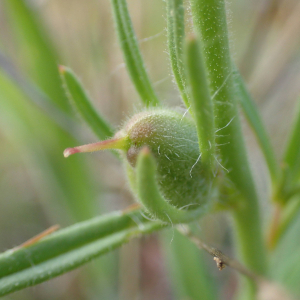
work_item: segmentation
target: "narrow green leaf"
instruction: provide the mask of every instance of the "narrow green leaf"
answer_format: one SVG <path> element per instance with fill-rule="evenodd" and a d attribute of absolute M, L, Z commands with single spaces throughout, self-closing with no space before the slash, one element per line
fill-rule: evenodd
<path fill-rule="evenodd" d="M 188 79 L 191 92 L 191 98 L 190 100 L 194 119 L 196 123 L 201 157 L 201 162 L 205 165 L 210 175 L 214 172 L 214 167 L 216 163 L 215 142 L 215 132 L 214 119 L 213 104 L 211 99 L 202 54 L 197 39 L 193 38 L 188 41 L 186 55 Z"/>
<path fill-rule="evenodd" d="M 255 134 L 259 143 L 265 158 L 270 174 L 273 185 L 275 185 L 278 178 L 279 170 L 275 155 L 272 147 L 270 143 L 268 135 L 264 126 L 261 118 L 255 104 L 252 99 L 249 93 L 241 76 L 236 67 L 235 68 L 235 73 L 234 77 L 236 85 L 240 103 L 247 119 Z"/>
<path fill-rule="evenodd" d="M 137 191 L 139 198 L 141 202 L 145 207 L 148 212 L 154 217 L 167 223 L 184 223 L 192 221 L 199 217 L 206 212 L 206 209 L 202 207 L 195 209 L 187 210 L 183 209 L 179 209 L 172 205 L 167 202 L 161 194 L 158 186 L 156 180 L 156 165 L 155 161 L 148 148 L 145 148 L 140 151 L 140 153 L 138 157 L 136 169 Z"/>
<path fill-rule="evenodd" d="M 90 100 L 84 88 L 76 76 L 71 69 L 63 66 L 60 66 L 59 68 L 66 92 L 71 102 L 75 107 L 82 117 L 87 124 L 99 138 L 99 139 L 104 140 L 108 138 L 113 136 L 114 131 L 107 121 L 102 116 L 97 113 Z"/>
<path fill-rule="evenodd" d="M 4 2 L 7 14 L 10 18 L 15 39 L 17 43 L 16 51 L 21 59 L 19 63 L 39 87 L 64 111 L 69 111 L 70 108 L 66 97 L 61 85 L 59 75 L 57 68 L 58 62 L 58 58 L 47 34 L 43 27 L 42 22 L 38 19 L 38 14 L 28 2 L 24 0 L 9 0 Z"/>
<path fill-rule="evenodd" d="M 278 245 L 277 244 L 281 239 L 289 228 L 299 213 L 300 209 L 300 199 L 299 195 L 295 195 L 294 197 L 291 197 L 282 210 L 282 214 L 279 223 L 278 228 L 274 237 L 274 242 L 273 240 L 274 245 Z"/>
<path fill-rule="evenodd" d="M 298 296 L 297 299 L 299 298 L 300 294 L 300 287 L 299 283 L 300 273 L 300 258 L 299 254 L 300 250 L 300 238 L 294 238 L 299 236 L 300 226 L 300 215 L 298 210 L 297 217 L 293 218 L 293 221 L 287 229 L 284 235 L 280 241 L 272 254 L 271 259 L 271 266 L 270 271 L 271 278 L 277 281 L 285 286 L 291 292 Z M 297 203 L 300 203 L 298 196 Z"/>
<path fill-rule="evenodd" d="M 284 162 L 288 165 L 290 171 L 293 178 L 291 179 L 296 180 L 300 179 L 299 178 L 300 172 L 300 100 L 298 100 L 298 104 L 297 111 L 294 122 L 292 128 L 291 135 L 288 142 L 284 158 Z"/>
<path fill-rule="evenodd" d="M 127 213 L 120 212 L 116 212 L 83 222 L 74 225 L 59 231 L 29 246 L 16 249 L 9 250 L 0 255 L 0 296 L 19 290 L 28 286 L 34 285 L 74 269 L 96 257 L 112 250 L 127 242 L 131 237 L 161 229 L 164 226 L 159 222 L 150 222 L 140 217 L 139 211 L 132 211 Z"/>
<path fill-rule="evenodd" d="M 167 0 L 167 31 L 168 43 L 169 55 L 174 76 L 176 82 L 182 98 L 185 105 L 188 109 L 190 106 L 189 95 L 187 89 L 186 77 L 184 65 L 184 46 L 183 48 L 185 34 L 184 15 L 184 8 L 182 0 Z"/>
<path fill-rule="evenodd" d="M 113 11 L 115 24 L 121 48 L 122 49 L 126 65 L 132 81 L 134 85 L 142 100 L 146 106 L 155 106 L 159 105 L 160 101 L 157 97 L 147 73 L 138 45 L 129 14 L 127 6 L 126 0 L 111 0 Z"/>

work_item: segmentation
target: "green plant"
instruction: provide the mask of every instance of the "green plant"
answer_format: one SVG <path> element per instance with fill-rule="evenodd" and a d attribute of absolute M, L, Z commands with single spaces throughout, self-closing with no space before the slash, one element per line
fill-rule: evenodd
<path fill-rule="evenodd" d="M 299 211 L 300 204 L 299 197 L 300 157 L 299 132 L 300 116 L 299 112 L 283 161 L 285 166 L 280 169 L 259 114 L 231 57 L 228 38 L 225 4 L 223 0 L 191 0 L 191 9 L 194 27 L 194 32 L 185 40 L 184 6 L 182 0 L 167 0 L 167 29 L 170 58 L 173 74 L 183 101 L 190 115 L 178 113 L 164 107 L 155 92 L 146 70 L 133 29 L 125 0 L 111 0 L 114 20 L 125 62 L 134 86 L 146 108 L 132 117 L 118 132 L 97 112 L 79 80 L 69 68 L 60 65 L 59 71 L 67 95 L 70 101 L 101 142 L 65 149 L 65 156 L 81 152 L 120 149 L 112 152 L 124 162 L 131 188 L 140 204 L 124 211 L 119 211 L 79 223 L 0 254 L 0 296 L 47 280 L 73 269 L 124 244 L 133 238 L 181 223 L 190 223 L 205 215 L 221 211 L 227 211 L 234 219 L 235 242 L 240 259 L 247 269 L 259 278 L 272 279 L 274 275 L 268 261 L 271 250 L 267 248 L 264 238 L 257 193 L 247 157 L 238 109 L 240 105 L 259 142 L 267 164 L 272 184 L 272 198 L 276 211 L 270 233 L 269 248 L 274 248 Z M 32 50 L 32 61 L 37 64 L 36 76 L 41 82 L 40 87 L 53 104 L 57 102 L 50 118 L 56 120 L 59 113 L 68 120 L 70 111 L 62 91 L 58 82 L 58 72 L 52 68 L 56 63 L 49 47 L 36 28 L 33 20 L 23 2 L 13 1 L 7 4 L 11 13 L 17 13 L 16 19 L 27 24 L 30 39 L 34 40 L 43 55 L 40 62 L 36 60 Z M 250 275 L 246 281 L 247 288 L 243 292 L 245 299 L 254 299 L 259 285 Z M 4 97 L 18 98 L 18 94 L 8 82 L 3 71 L 1 83 Z M 67 173 L 72 173 L 72 168 L 80 167 L 80 162 L 73 160 L 60 168 L 71 168 Z M 52 86 L 47 85 L 48 79 L 44 80 L 39 74 L 44 74 L 48 69 L 47 76 L 55 79 Z M 67 146 L 75 145 L 75 140 L 68 135 Z M 87 203 L 85 217 L 89 217 L 92 209 Z M 81 205 L 74 208 L 76 214 L 80 215 Z M 81 197 L 90 197 L 83 192 Z M 84 178 L 78 179 L 80 185 Z M 56 165 L 54 157 L 52 164 Z M 63 132 L 60 139 L 65 137 Z"/>

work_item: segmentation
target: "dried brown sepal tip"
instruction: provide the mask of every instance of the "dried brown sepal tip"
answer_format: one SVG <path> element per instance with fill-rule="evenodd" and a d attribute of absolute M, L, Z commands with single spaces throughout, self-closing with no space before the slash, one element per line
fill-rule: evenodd
<path fill-rule="evenodd" d="M 59 65 L 58 68 L 60 74 L 64 74 L 66 70 L 66 67 L 62 65 Z"/>
<path fill-rule="evenodd" d="M 148 146 L 144 146 L 141 151 L 142 154 L 145 155 L 150 155 L 151 151 L 150 153 L 150 150 Z"/>
<path fill-rule="evenodd" d="M 226 266 L 224 262 L 218 257 L 214 257 L 215 262 L 216 261 L 217 266 L 220 272 L 221 271 L 226 267 Z"/>

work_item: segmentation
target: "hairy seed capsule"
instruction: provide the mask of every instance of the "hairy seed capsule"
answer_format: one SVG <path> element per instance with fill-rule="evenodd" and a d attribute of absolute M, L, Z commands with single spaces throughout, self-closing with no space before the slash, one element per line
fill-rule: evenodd
<path fill-rule="evenodd" d="M 157 182 L 161 193 L 169 203 L 179 208 L 195 209 L 207 203 L 207 196 L 211 188 L 211 185 L 204 173 L 204 170 L 201 164 L 201 156 L 198 143 L 196 127 L 192 119 L 184 118 L 178 113 L 173 111 L 162 109 L 154 109 L 139 113 L 132 117 L 125 125 L 115 136 L 112 140 L 97 143 L 65 150 L 65 156 L 78 152 L 92 151 L 113 148 L 121 149 L 122 154 L 126 162 L 126 167 L 131 187 L 135 192 L 135 167 L 138 154 L 142 147 L 148 146 L 157 163 Z M 84 151 L 79 148 L 85 147 Z"/>
<path fill-rule="evenodd" d="M 204 171 L 201 166 L 201 156 L 199 150 L 196 127 L 193 121 L 175 112 L 167 110 L 154 110 L 140 113 L 128 122 L 124 131 L 128 138 L 131 145 L 126 154 L 127 159 L 130 165 L 126 169 L 133 174 L 137 156 L 141 147 L 147 145 L 150 149 L 157 162 L 157 181 L 163 196 L 172 204 L 180 208 L 184 206 L 190 206 L 191 209 L 197 208 L 199 204 L 204 204 L 206 201 L 206 196 L 210 187 L 204 175 Z M 134 190 L 134 179 L 131 183 Z M 132 174 L 129 178 L 135 178 Z"/>

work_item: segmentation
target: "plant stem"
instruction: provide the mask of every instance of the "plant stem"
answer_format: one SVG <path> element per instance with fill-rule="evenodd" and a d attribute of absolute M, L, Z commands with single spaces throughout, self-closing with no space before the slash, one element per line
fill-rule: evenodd
<path fill-rule="evenodd" d="M 217 146 L 220 145 L 219 150 L 222 166 L 227 169 L 229 177 L 236 187 L 240 192 L 242 196 L 238 204 L 233 211 L 237 242 L 239 246 L 240 254 L 246 266 L 260 275 L 264 275 L 267 271 L 266 264 L 266 255 L 262 236 L 257 195 L 248 162 L 237 108 L 236 91 L 233 79 L 233 70 L 229 47 L 226 18 L 225 5 L 223 0 L 191 0 L 194 24 L 200 33 L 207 72 L 210 82 L 211 93 L 215 106 L 215 119 L 217 131 Z M 252 283 L 251 294 L 254 295 L 254 287 Z"/>

